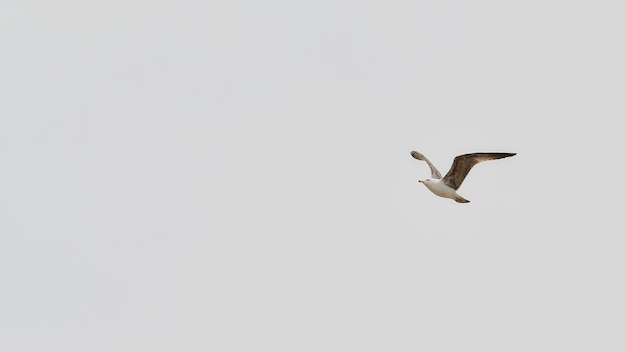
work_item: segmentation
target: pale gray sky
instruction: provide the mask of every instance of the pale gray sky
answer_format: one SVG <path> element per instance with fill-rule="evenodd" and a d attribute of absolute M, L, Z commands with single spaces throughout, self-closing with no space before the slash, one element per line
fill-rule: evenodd
<path fill-rule="evenodd" d="M 0 351 L 625 351 L 626 305 L 623 164 L 626 79 L 623 9 L 619 1 L 379 1 L 3 1 L 0 5 L 0 94 L 0 278 Z M 457 154 L 481 151 L 518 152 L 517 157 L 478 164 L 458 192 L 473 202 L 463 205 L 433 195 L 416 180 L 430 175 L 426 164 L 410 158 L 410 150 L 423 151 L 444 173 Z"/>

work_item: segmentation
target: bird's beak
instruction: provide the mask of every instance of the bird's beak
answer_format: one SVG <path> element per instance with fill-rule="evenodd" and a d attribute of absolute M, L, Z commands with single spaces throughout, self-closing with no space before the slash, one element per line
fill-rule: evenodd
<path fill-rule="evenodd" d="M 423 183 L 423 180 L 419 180 L 418 182 Z"/>

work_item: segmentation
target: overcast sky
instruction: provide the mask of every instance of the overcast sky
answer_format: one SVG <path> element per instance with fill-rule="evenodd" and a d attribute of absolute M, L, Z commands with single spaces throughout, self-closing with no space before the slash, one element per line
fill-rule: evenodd
<path fill-rule="evenodd" d="M 624 135 L 626 63 L 624 10 L 619 1 L 91 1 L 3 1 L 0 5 L 0 279 L 0 349 L 4 351 L 540 351 L 626 351 L 626 308 L 624 199 Z M 517 152 L 516 157 L 482 163 L 474 168 L 458 192 L 472 203 L 462 204 L 434 196 L 417 180 L 431 176 L 426 164 L 410 157 L 410 150 L 422 151 L 445 174 L 455 155 L 471 152 Z"/>

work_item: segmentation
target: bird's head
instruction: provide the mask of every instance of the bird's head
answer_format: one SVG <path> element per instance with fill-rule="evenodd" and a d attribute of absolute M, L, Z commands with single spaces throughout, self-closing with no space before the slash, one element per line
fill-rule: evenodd
<path fill-rule="evenodd" d="M 426 183 L 430 183 L 431 181 L 431 179 L 420 179 L 418 182 L 426 184 Z"/>

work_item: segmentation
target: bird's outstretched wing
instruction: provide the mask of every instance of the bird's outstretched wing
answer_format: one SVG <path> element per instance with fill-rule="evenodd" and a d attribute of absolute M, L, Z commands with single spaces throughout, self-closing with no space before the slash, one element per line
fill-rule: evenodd
<path fill-rule="evenodd" d="M 463 181 L 473 166 L 483 161 L 499 159 L 516 155 L 516 153 L 473 153 L 456 156 L 450 169 L 442 181 L 446 185 L 456 190 L 460 187 Z"/>
<path fill-rule="evenodd" d="M 432 163 L 422 154 L 416 151 L 412 151 L 411 154 L 415 159 L 425 161 L 428 165 L 430 168 L 431 172 L 431 176 L 432 178 L 441 179 L 442 177 L 440 173 Z"/>

